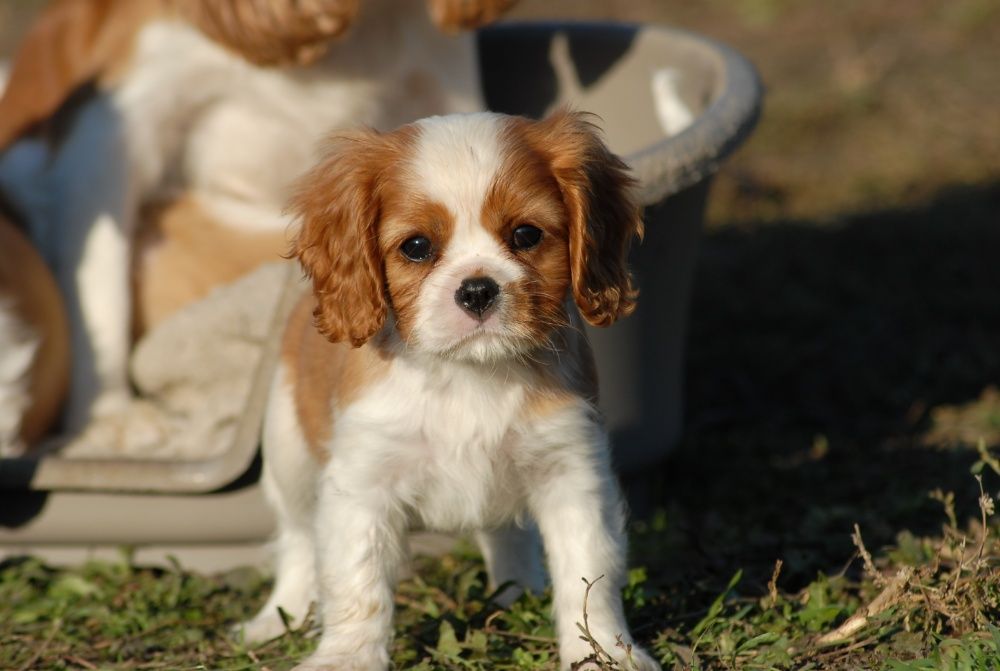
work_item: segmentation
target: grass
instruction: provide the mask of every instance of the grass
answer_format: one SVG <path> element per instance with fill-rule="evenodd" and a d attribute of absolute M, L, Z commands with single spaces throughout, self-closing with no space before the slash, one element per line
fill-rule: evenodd
<path fill-rule="evenodd" d="M 853 539 L 857 560 L 834 574 L 820 574 L 794 591 L 783 590 L 782 561 L 776 562 L 763 590 L 738 569 L 721 589 L 701 570 L 697 579 L 652 579 L 644 567 L 631 570 L 625 595 L 634 630 L 668 668 L 696 670 L 735 669 L 996 669 L 1000 658 L 1000 533 L 993 498 L 979 488 L 980 519 L 960 527 L 953 494 L 931 494 L 940 507 L 941 534 L 922 538 L 905 531 L 873 557 L 856 527 Z M 0 669 L 287 669 L 315 645 L 314 622 L 290 623 L 286 635 L 251 649 L 227 633 L 229 625 L 252 614 L 265 598 L 267 581 L 248 568 L 213 576 L 192 575 L 178 566 L 162 569 L 135 566 L 124 551 L 119 562 L 91 562 L 77 568 L 53 569 L 30 557 L 0 564 Z M 493 604 L 481 562 L 473 551 L 461 551 L 440 559 L 419 559 L 416 576 L 403 582 L 397 594 L 396 638 L 391 653 L 397 668 L 425 670 L 556 669 L 556 648 L 547 595 L 523 597 L 505 610 Z M 662 513 L 634 526 L 633 540 L 636 554 L 654 558 L 671 534 L 669 516 Z M 967 480 L 981 484 L 983 475 L 997 476 L 997 459 L 983 448 Z M 618 669 L 612 662 L 601 668 Z"/>
<path fill-rule="evenodd" d="M 988 112 L 1000 108 L 1000 89 L 992 63 L 1000 62 L 1000 12 L 991 0 L 798 1 L 752 0 L 700 2 L 553 0 L 520 5 L 522 17 L 552 14 L 661 21 L 685 26 L 736 44 L 758 64 L 770 94 L 758 134 L 722 171 L 715 186 L 693 297 L 687 377 L 687 431 L 676 453 L 656 471 L 626 482 L 633 508 L 631 575 L 626 597 L 634 633 L 671 668 L 690 670 L 781 669 L 1000 670 L 1000 521 L 993 509 L 1000 484 L 1000 302 L 996 250 L 1000 249 L 1000 129 Z M 0 669 L 288 669 L 316 643 L 309 623 L 290 623 L 288 635 L 251 650 L 226 635 L 227 625 L 251 615 L 267 596 L 268 580 L 250 568 L 214 576 L 137 566 L 124 553 L 120 561 L 54 569 L 29 557 L 0 564 Z M 439 559 L 421 559 L 397 593 L 397 632 L 391 655 L 399 667 L 421 669 L 555 669 L 555 649 L 547 596 L 525 597 L 506 610 L 492 603 L 479 557 L 470 548 Z M 0 5 L 0 22 L 12 26 L 24 3 Z"/>

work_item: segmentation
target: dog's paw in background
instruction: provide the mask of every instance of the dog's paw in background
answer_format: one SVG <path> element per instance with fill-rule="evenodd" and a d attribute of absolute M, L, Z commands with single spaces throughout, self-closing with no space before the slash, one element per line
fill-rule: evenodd
<path fill-rule="evenodd" d="M 93 455 L 104 455 L 109 454 L 121 456 L 148 455 L 154 454 L 166 441 L 170 433 L 171 421 L 164 411 L 152 402 L 144 399 L 128 399 L 125 403 L 114 411 L 97 415 L 86 425 L 83 431 L 72 439 L 72 451 L 77 456 L 89 453 Z"/>

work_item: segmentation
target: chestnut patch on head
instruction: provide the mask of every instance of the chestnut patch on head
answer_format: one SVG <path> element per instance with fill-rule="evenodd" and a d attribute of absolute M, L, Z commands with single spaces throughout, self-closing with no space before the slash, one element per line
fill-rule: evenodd
<path fill-rule="evenodd" d="M 314 314 L 317 329 L 331 342 L 347 341 L 359 347 L 382 328 L 389 308 L 384 261 L 386 251 L 380 244 L 381 221 L 387 200 L 391 200 L 395 179 L 394 172 L 413 145 L 415 131 L 411 126 L 386 134 L 366 130 L 334 134 L 328 141 L 323 160 L 300 180 L 289 208 L 302 224 L 292 250 L 312 282 L 318 305 Z"/>
<path fill-rule="evenodd" d="M 511 123 L 511 133 L 542 157 L 558 187 L 565 208 L 571 285 L 574 299 L 583 317 L 594 326 L 606 326 L 634 311 L 638 292 L 633 285 L 626 261 L 631 239 L 643 236 L 642 212 L 633 195 L 634 180 L 625 164 L 605 146 L 598 129 L 587 114 L 561 110 L 539 122 L 517 120 Z"/>
<path fill-rule="evenodd" d="M 429 200 L 419 192 L 419 188 L 403 175 L 393 174 L 383 190 L 382 226 L 379 235 L 379 243 L 385 262 L 386 284 L 396 316 L 396 328 L 404 339 L 409 339 L 416 317 L 420 288 L 428 274 L 433 270 L 440 254 L 446 246 L 454 228 L 453 216 L 444 205 Z M 407 243 L 417 238 L 426 238 L 429 255 L 421 260 L 410 258 L 405 251 Z"/>
<path fill-rule="evenodd" d="M 529 143 L 522 127 L 530 121 L 512 119 L 505 126 L 501 140 L 504 154 L 502 164 L 484 200 L 480 217 L 482 224 L 522 267 L 524 277 L 513 286 L 504 288 L 505 314 L 510 324 L 524 337 L 541 342 L 555 329 L 568 323 L 564 302 L 570 282 L 567 228 L 569 213 L 565 206 L 561 191 L 545 155 Z"/>

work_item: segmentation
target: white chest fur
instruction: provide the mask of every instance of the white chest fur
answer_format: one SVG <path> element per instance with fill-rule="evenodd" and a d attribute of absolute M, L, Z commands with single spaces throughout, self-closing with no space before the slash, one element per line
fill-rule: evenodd
<path fill-rule="evenodd" d="M 397 358 L 387 376 L 367 390 L 362 397 L 338 414 L 334 422 L 329 474 L 349 487 L 365 489 L 389 498 L 411 510 L 416 520 L 429 528 L 452 529 L 492 526 L 520 515 L 525 504 L 524 477 L 525 462 L 530 460 L 530 446 L 525 444 L 522 418 L 526 393 L 523 379 L 505 367 L 491 368 L 451 362 L 418 365 Z"/>

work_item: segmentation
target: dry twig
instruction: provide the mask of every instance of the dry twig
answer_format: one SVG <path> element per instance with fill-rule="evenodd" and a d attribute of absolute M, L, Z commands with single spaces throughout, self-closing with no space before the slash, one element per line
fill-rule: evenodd
<path fill-rule="evenodd" d="M 885 585 L 885 579 L 875 567 L 871 554 L 867 551 L 862 538 L 859 526 L 856 522 L 851 537 L 852 541 L 856 547 L 863 561 L 866 573 L 871 577 L 876 584 L 881 587 Z"/>
<path fill-rule="evenodd" d="M 777 587 L 777 581 L 783 565 L 783 561 L 780 558 L 776 560 L 772 576 L 768 583 L 770 608 L 774 608 L 776 605 L 779 597 Z"/>
<path fill-rule="evenodd" d="M 620 671 L 622 667 L 600 644 L 593 636 L 589 628 L 588 602 L 591 589 L 599 580 L 603 579 L 605 575 L 601 575 L 593 581 L 589 581 L 585 578 L 581 578 L 586 585 L 583 607 L 583 624 L 577 623 L 578 628 L 582 634 L 580 638 L 588 643 L 594 652 L 589 656 L 571 665 L 572 670 L 587 668 L 588 664 L 595 664 L 604 671 Z M 619 635 L 617 645 L 625 649 L 627 659 L 631 660 L 631 646 L 624 644 Z"/>
<path fill-rule="evenodd" d="M 858 611 L 835 630 L 824 635 L 817 640 L 818 645 L 833 645 L 844 641 L 866 626 L 870 620 L 899 602 L 904 595 L 904 591 L 913 576 L 914 568 L 905 565 L 897 573 L 878 596 L 865 608 Z"/>

